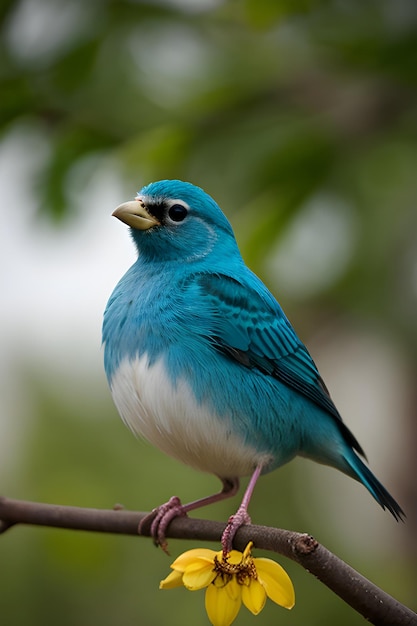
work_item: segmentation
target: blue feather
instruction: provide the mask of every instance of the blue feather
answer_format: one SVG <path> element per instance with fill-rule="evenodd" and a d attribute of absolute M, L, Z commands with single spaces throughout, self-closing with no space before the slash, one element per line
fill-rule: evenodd
<path fill-rule="evenodd" d="M 358 457 L 363 450 L 340 416 L 310 354 L 298 337 L 279 304 L 258 277 L 247 268 L 242 259 L 229 222 L 213 199 L 196 186 L 179 181 L 162 181 L 143 187 L 136 202 L 122 205 L 124 221 L 131 226 L 131 233 L 138 250 L 138 259 L 117 285 L 107 305 L 103 326 L 105 370 L 122 418 L 139 433 L 149 432 L 153 442 L 185 462 L 198 467 L 198 450 L 207 450 L 200 467 L 228 480 L 237 478 L 226 474 L 232 465 L 240 472 L 249 473 L 259 464 L 265 473 L 287 462 L 298 454 L 332 466 L 361 482 L 383 508 L 387 508 L 397 520 L 404 516 L 401 508 Z M 156 378 L 156 372 L 165 388 L 158 390 L 165 398 L 167 416 L 161 415 Z M 226 456 L 228 439 L 233 442 L 233 463 L 216 453 L 224 447 Z M 169 396 L 174 404 L 180 402 L 186 418 L 169 408 Z M 188 443 L 181 434 L 184 418 L 187 422 Z M 126 398 L 127 388 L 136 398 Z M 210 465 L 210 446 L 213 452 L 213 461 Z M 152 426 L 152 419 L 158 422 L 157 428 Z"/>

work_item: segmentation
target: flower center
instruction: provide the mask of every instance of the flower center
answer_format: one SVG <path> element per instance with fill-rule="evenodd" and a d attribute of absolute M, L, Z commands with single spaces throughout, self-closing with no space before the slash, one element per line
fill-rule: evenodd
<path fill-rule="evenodd" d="M 236 577 L 236 581 L 241 585 L 249 585 L 251 579 L 257 580 L 256 566 L 251 556 L 245 556 L 240 563 L 234 564 L 228 562 L 228 558 L 227 556 L 220 560 L 215 555 L 214 560 L 214 570 L 217 574 L 216 580 L 219 576 L 225 586 L 234 577 Z"/>

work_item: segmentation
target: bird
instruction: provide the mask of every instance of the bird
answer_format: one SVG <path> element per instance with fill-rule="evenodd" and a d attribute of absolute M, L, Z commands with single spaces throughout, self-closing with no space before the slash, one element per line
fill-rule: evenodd
<path fill-rule="evenodd" d="M 229 518 L 221 539 L 224 555 L 230 552 L 236 532 L 242 525 L 251 523 L 248 506 L 259 477 L 280 467 L 298 455 L 335 468 L 364 485 L 381 507 L 388 510 L 397 521 L 405 519 L 404 511 L 368 467 L 363 449 L 342 419 L 308 350 L 299 338 L 278 302 L 261 280 L 245 264 L 229 221 L 213 198 L 194 184 L 177 180 L 161 180 L 144 186 L 134 199 L 118 206 L 112 215 L 128 226 L 138 254 L 137 259 L 117 284 L 106 306 L 103 323 L 104 367 L 114 403 L 123 421 L 134 433 L 169 455 L 195 469 L 218 476 L 223 486 L 219 492 L 183 505 L 177 495 L 154 509 L 149 518 L 151 534 L 155 543 L 167 551 L 166 531 L 171 520 L 203 506 L 230 497 L 238 492 L 240 478 L 249 476 L 249 482 L 238 510 Z"/>

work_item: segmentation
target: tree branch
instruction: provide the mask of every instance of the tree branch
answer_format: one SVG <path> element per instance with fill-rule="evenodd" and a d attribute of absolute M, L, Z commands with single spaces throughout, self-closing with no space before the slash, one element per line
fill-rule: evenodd
<path fill-rule="evenodd" d="M 321 545 L 312 536 L 291 531 L 255 525 L 239 528 L 234 543 L 237 548 L 242 550 L 250 540 L 257 548 L 273 551 L 289 558 L 298 563 L 311 573 L 375 626 L 417 626 L 417 614 L 391 597 Z M 17 524 L 27 524 L 90 531 L 132 535 L 137 536 L 139 522 L 146 517 L 147 513 L 127 511 L 118 506 L 113 510 L 90 509 L 68 506 L 63 506 L 22 501 L 0 497 L 0 534 Z M 171 522 L 167 535 L 172 538 L 215 541 L 219 542 L 225 527 L 224 523 L 185 517 L 178 517 Z M 149 535 L 149 529 L 145 529 L 143 534 Z"/>

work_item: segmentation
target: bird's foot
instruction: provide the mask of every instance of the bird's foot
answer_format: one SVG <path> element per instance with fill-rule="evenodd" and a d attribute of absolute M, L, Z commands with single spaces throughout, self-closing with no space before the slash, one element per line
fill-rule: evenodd
<path fill-rule="evenodd" d="M 146 534 L 149 532 L 156 546 L 160 546 L 165 553 L 169 555 L 168 548 L 168 543 L 165 536 L 165 533 L 170 523 L 175 517 L 186 516 L 186 511 L 180 500 L 177 496 L 172 496 L 169 501 L 156 508 L 140 522 L 138 529 L 139 534 Z"/>
<path fill-rule="evenodd" d="M 251 524 L 251 519 L 247 511 L 246 507 L 240 506 L 236 513 L 229 518 L 228 523 L 222 535 L 221 541 L 223 553 L 224 558 L 232 549 L 233 540 L 235 535 L 238 530 L 242 525 Z"/>

